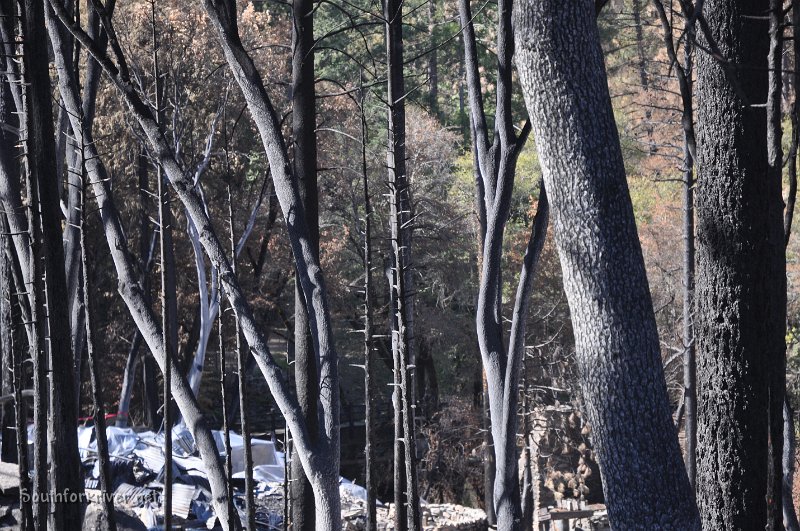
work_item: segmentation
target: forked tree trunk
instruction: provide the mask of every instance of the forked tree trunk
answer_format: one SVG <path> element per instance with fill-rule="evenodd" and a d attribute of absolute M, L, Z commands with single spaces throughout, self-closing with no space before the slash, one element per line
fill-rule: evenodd
<path fill-rule="evenodd" d="M 683 463 L 667 394 L 655 319 L 631 203 L 617 130 L 613 115 L 592 0 L 561 1 L 543 0 L 535 2 L 521 2 L 516 5 L 515 22 L 517 68 L 533 127 L 553 216 L 554 228 L 575 335 L 577 358 L 588 416 L 602 475 L 611 526 L 620 529 L 665 529 L 700 530 L 700 521 Z M 659 489 L 631 488 L 642 476 L 658 478 Z"/>

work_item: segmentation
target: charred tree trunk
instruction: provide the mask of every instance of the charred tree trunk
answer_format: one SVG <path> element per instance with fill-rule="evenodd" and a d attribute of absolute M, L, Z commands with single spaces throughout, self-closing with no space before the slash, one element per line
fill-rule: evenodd
<path fill-rule="evenodd" d="M 243 440 L 245 483 L 246 525 L 247 531 L 256 531 L 254 494 L 256 486 L 253 475 L 253 460 L 248 412 L 248 394 L 246 374 L 247 357 L 248 353 L 241 343 L 241 332 L 237 318 L 234 325 L 235 339 L 235 351 L 237 366 L 238 391 L 241 429 Z M 228 205 L 229 235 L 233 270 L 236 271 L 236 244 L 233 209 L 233 200 L 230 181 L 227 183 Z M 313 491 L 311 491 L 312 504 L 309 505 L 309 510 L 313 513 Z M 224 404 L 225 396 L 221 398 Z M 313 349 L 311 355 L 313 359 Z"/>
<path fill-rule="evenodd" d="M 127 242 L 108 182 L 108 175 L 89 128 L 76 119 L 81 115 L 77 88 L 73 80 L 68 76 L 67 59 L 60 54 L 54 54 L 60 92 L 70 117 L 73 135 L 77 138 L 81 138 L 86 154 L 85 162 L 90 184 L 100 213 L 102 225 L 118 277 L 118 291 L 129 310 L 148 347 L 160 365 L 173 364 L 170 372 L 173 395 L 195 440 L 208 477 L 213 497 L 214 508 L 222 523 L 223 529 L 227 529 L 230 518 L 228 507 L 225 476 L 219 461 L 216 445 L 200 409 L 184 377 L 174 366 L 176 360 L 166 355 L 162 331 L 157 318 L 145 297 L 127 247 Z M 57 1 L 47 3 L 48 27 L 54 50 L 60 49 L 59 21 L 81 37 L 81 45 L 91 44 L 93 58 L 100 62 L 105 46 L 95 41 L 78 29 Z M 112 27 L 110 22 L 106 20 L 107 26 Z"/>
<path fill-rule="evenodd" d="M 516 6 L 515 21 L 517 68 L 535 136 L 554 221 L 554 229 L 576 341 L 576 354 L 595 448 L 601 468 L 610 521 L 613 528 L 701 529 L 692 491 L 685 472 L 666 389 L 656 324 L 628 188 L 619 140 L 611 104 L 595 15 L 595 4 L 590 0 L 567 2 L 546 0 L 538 2 L 521 2 Z M 659 489 L 630 489 L 642 475 L 659 478 Z"/>
<path fill-rule="evenodd" d="M 92 286 L 90 282 L 86 252 L 86 186 L 85 173 L 83 169 L 84 152 L 81 148 L 81 172 L 79 176 L 80 188 L 79 202 L 76 206 L 80 211 L 79 227 L 80 267 L 82 272 L 84 320 L 86 329 L 86 335 L 87 359 L 89 368 L 92 391 L 94 424 L 100 473 L 100 483 L 102 495 L 102 504 L 105 512 L 108 531 L 116 531 L 116 524 L 110 468 L 109 451 L 106 430 L 105 410 L 102 387 L 103 381 L 96 352 L 96 346 L 94 338 Z"/>
<path fill-rule="evenodd" d="M 44 275 L 47 280 L 44 291 L 47 307 L 46 319 L 48 335 L 50 378 L 48 398 L 48 458 L 51 489 L 59 493 L 81 493 L 83 489 L 80 472 L 80 462 L 77 443 L 74 375 L 67 287 L 64 266 L 64 252 L 62 240 L 59 182 L 56 172 L 55 136 L 54 132 L 44 14 L 44 3 L 34 0 L 26 0 L 23 9 L 24 52 L 23 57 L 27 86 L 26 129 L 27 133 L 26 152 L 33 189 L 37 188 L 41 220 L 42 254 Z M 47 527 L 54 531 L 66 530 L 71 522 L 80 521 L 80 505 L 75 503 L 54 503 L 49 515 Z M 43 468 L 38 468 L 36 474 L 43 474 Z"/>
<path fill-rule="evenodd" d="M 147 351 L 140 354 L 142 339 L 141 333 L 137 328 L 128 353 L 120 396 L 116 423 L 116 427 L 126 427 L 129 419 L 131 401 L 135 379 L 136 370 L 141 364 L 142 376 L 142 399 L 147 427 L 156 431 L 160 425 L 158 389 L 156 378 L 157 367 L 151 353 Z M 151 283 L 149 274 L 154 264 L 155 238 L 152 230 L 147 206 L 150 200 L 148 161 L 144 148 L 141 148 L 136 158 L 140 204 L 139 215 L 140 222 L 139 265 L 140 270 L 139 279 L 146 302 L 150 304 Z"/>
<path fill-rule="evenodd" d="M 365 215 L 364 220 L 364 336 L 365 357 L 364 361 L 365 385 L 365 484 L 367 492 L 366 523 L 366 531 L 377 531 L 377 512 L 376 479 L 374 469 L 376 459 L 374 445 L 374 419 L 376 390 L 373 373 L 374 350 L 372 293 L 373 289 L 372 262 L 372 222 L 373 212 L 368 177 L 367 151 L 368 131 L 364 105 L 366 97 L 362 78 L 360 86 L 360 99 L 359 103 L 361 134 L 361 166 Z"/>
<path fill-rule="evenodd" d="M 293 171 L 298 184 L 311 246 L 316 258 L 319 259 L 319 212 L 317 182 L 316 108 L 313 20 L 315 4 L 314 0 L 292 0 L 292 127 Z M 305 299 L 300 282 L 295 282 L 294 370 L 297 395 L 302 409 L 310 440 L 315 444 L 319 438 L 318 410 L 319 382 L 316 358 Z M 292 462 L 292 526 L 296 531 L 312 531 L 315 526 L 314 493 L 299 460 L 295 458 Z"/>
<path fill-rule="evenodd" d="M 429 18 L 428 25 L 428 31 L 433 47 L 428 56 L 428 73 L 429 93 L 428 95 L 430 114 L 437 118 L 439 117 L 438 92 L 439 85 L 438 64 L 438 45 L 435 38 L 436 30 L 436 22 L 437 0 L 429 0 L 428 5 L 428 14 Z"/>
<path fill-rule="evenodd" d="M 724 58 L 724 63 L 707 54 L 699 54 L 697 63 L 698 139 L 698 180 L 696 192 L 697 246 L 696 328 L 698 359 L 698 503 L 704 527 L 734 529 L 772 528 L 776 524 L 773 506 L 780 513 L 781 498 L 773 477 L 776 455 L 770 455 L 770 437 L 775 451 L 784 438 L 774 422 L 782 423 L 782 394 L 776 379 L 784 377 L 786 300 L 785 259 L 779 156 L 772 141 L 768 150 L 768 122 L 763 108 L 755 107 L 766 101 L 771 124 L 775 125 L 776 104 L 773 91 L 780 80 L 764 73 L 770 48 L 770 37 L 763 5 L 743 0 L 707 0 L 704 11 L 709 35 L 702 34 L 702 46 L 708 46 L 711 39 Z M 720 472 L 720 463 L 736 463 Z"/>
<path fill-rule="evenodd" d="M 14 387 L 14 372 L 7 369 L 14 367 L 13 360 L 12 340 L 13 328 L 11 295 L 14 291 L 12 273 L 13 252 L 9 244 L 7 235 L 9 231 L 6 215 L 2 214 L 2 222 L 0 226 L 4 234 L 0 239 L 0 345 L 2 349 L 1 363 L 4 368 L 0 382 L 0 394 L 5 395 L 12 394 Z M 13 403 L 3 404 L 0 414 L 2 421 L 2 447 L 0 451 L 0 460 L 11 463 L 17 461 L 16 421 L 15 412 L 17 405 Z M 12 124 L 12 114 L 14 109 L 8 84 L 5 80 L 0 80 L 0 123 L 7 124 Z M 5 150 L 18 141 L 7 131 L 0 129 L 0 149 Z M 12 178 L 19 179 L 19 166 L 15 164 L 17 172 Z M 9 153 L 0 156 L 11 158 L 16 158 Z"/>
<path fill-rule="evenodd" d="M 387 101 L 389 106 L 387 163 L 390 209 L 391 270 L 390 277 L 392 324 L 392 341 L 394 364 L 394 386 L 393 401 L 395 409 L 395 476 L 404 475 L 404 481 L 395 480 L 395 488 L 405 486 L 405 493 L 395 492 L 395 529 L 415 531 L 420 529 L 421 519 L 417 478 L 413 375 L 412 333 L 411 329 L 413 312 L 411 304 L 413 297 L 410 292 L 411 242 L 411 206 L 409 182 L 406 168 L 405 101 L 403 50 L 403 2 L 399 0 L 384 0 L 384 15 L 386 30 L 387 64 L 388 68 Z M 407 514 L 400 510 L 402 504 L 406 506 Z"/>
<path fill-rule="evenodd" d="M 243 333 L 294 436 L 295 447 L 314 488 L 318 529 L 337 529 L 341 526 L 338 484 L 339 458 L 339 431 L 338 370 L 326 290 L 319 264 L 309 246 L 308 233 L 296 183 L 293 179 L 277 116 L 264 87 L 262 80 L 238 35 L 235 4 L 228 0 L 205 2 L 205 7 L 232 71 L 241 88 L 261 136 L 270 164 L 276 191 L 283 210 L 290 240 L 297 264 L 309 310 L 312 332 L 320 361 L 320 399 L 324 413 L 324 436 L 317 445 L 310 443 L 299 405 L 289 392 L 280 368 L 273 357 L 219 239 L 203 206 L 202 198 L 177 161 L 151 110 L 133 88 L 126 60 L 118 42 L 111 38 L 115 61 L 69 17 L 59 0 L 49 0 L 58 18 L 99 63 L 127 104 L 131 115 L 142 129 L 176 193 L 199 232 L 199 240 L 212 263 L 219 271 L 226 295 L 235 309 Z M 220 466 L 204 459 L 207 468 L 213 469 L 214 474 L 209 474 L 214 492 L 215 507 L 222 515 L 228 512 L 222 503 L 227 497 L 224 491 L 224 477 L 216 476 Z M 180 375 L 171 378 L 185 409 L 196 407 L 196 402 L 183 395 L 185 382 Z M 191 411 L 193 418 L 187 419 L 196 435 L 203 435 L 205 446 L 207 432 L 197 425 L 197 416 Z M 114 31 L 112 22 L 105 17 L 104 23 L 110 34 Z M 175 363 L 168 355 L 159 361 Z"/>
<path fill-rule="evenodd" d="M 694 162 L 696 154 L 696 145 L 694 125 L 693 80 L 693 41 L 689 37 L 684 43 L 682 62 L 678 58 L 671 20 L 661 0 L 653 1 L 660 20 L 667 55 L 674 66 L 679 86 L 682 108 L 681 121 L 684 135 L 683 157 L 684 171 L 683 186 L 683 231 L 684 245 L 683 268 L 683 327 L 684 345 L 683 366 L 684 392 L 682 406 L 685 416 L 685 464 L 689 480 L 693 489 L 696 484 L 697 410 L 696 369 L 696 355 L 693 320 L 694 314 L 695 252 L 694 187 Z M 692 14 L 684 12 L 684 31 L 686 35 L 692 35 Z"/>

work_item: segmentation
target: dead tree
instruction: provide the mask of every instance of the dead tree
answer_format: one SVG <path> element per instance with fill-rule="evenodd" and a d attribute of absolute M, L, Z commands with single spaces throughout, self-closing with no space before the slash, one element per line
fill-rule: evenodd
<path fill-rule="evenodd" d="M 785 375 L 786 273 L 779 143 L 780 74 L 770 66 L 775 65 L 777 26 L 771 28 L 763 6 L 740 0 L 705 0 L 702 14 L 698 13 L 698 47 L 718 52 L 697 54 L 697 85 L 698 178 L 696 192 L 697 240 L 696 334 L 697 338 L 698 412 L 698 453 L 697 476 L 698 503 L 704 527 L 769 528 L 780 525 L 782 498 L 778 479 L 781 456 Z M 720 475 L 720 460 L 739 463 Z"/>
<path fill-rule="evenodd" d="M 127 242 L 108 182 L 107 173 L 102 159 L 99 154 L 90 129 L 76 119 L 80 114 L 80 101 L 74 80 L 69 76 L 68 59 L 58 53 L 54 54 L 60 94 L 69 114 L 73 136 L 80 138 L 86 153 L 85 161 L 88 178 L 99 209 L 103 229 L 119 280 L 118 289 L 147 345 L 161 367 L 168 363 L 172 365 L 171 372 L 172 394 L 195 440 L 207 474 L 214 499 L 214 509 L 225 527 L 229 523 L 230 517 L 225 476 L 218 459 L 216 444 L 196 401 L 183 375 L 176 368 L 174 358 L 166 355 L 161 327 L 139 283 L 137 272 L 127 247 Z M 95 47 L 93 57 L 97 59 L 102 57 L 104 48 L 84 32 L 77 23 L 68 16 L 61 4 L 53 2 L 47 4 L 48 31 L 55 50 L 60 50 L 60 24 L 67 23 L 71 32 L 78 33 Z M 109 30 L 109 40 L 113 42 L 113 33 Z"/>
<path fill-rule="evenodd" d="M 62 240 L 59 182 L 56 172 L 55 137 L 53 123 L 44 14 L 44 4 L 35 0 L 26 0 L 23 6 L 23 59 L 26 84 L 26 154 L 33 195 L 28 199 L 39 208 L 33 224 L 41 226 L 43 272 L 46 279 L 43 292 L 47 306 L 47 315 L 39 315 L 42 325 L 46 322 L 48 338 L 47 349 L 51 377 L 48 388 L 48 464 L 51 490 L 62 493 L 81 493 L 83 489 L 80 473 L 80 462 L 77 442 L 74 375 L 67 288 L 64 266 L 64 252 Z M 80 505 L 73 503 L 54 503 L 48 517 L 47 527 L 55 531 L 66 529 L 70 522 L 80 521 Z M 44 468 L 37 468 L 37 474 L 44 474 Z M 42 527 L 45 523 L 40 519 L 37 523 Z"/>
<path fill-rule="evenodd" d="M 102 18 L 109 35 L 115 61 L 70 18 L 58 0 L 51 0 L 50 4 L 60 20 L 99 63 L 128 106 L 131 115 L 142 129 L 176 193 L 199 232 L 201 242 L 213 265 L 219 269 L 226 295 L 235 309 L 244 335 L 295 438 L 295 447 L 315 490 L 317 525 L 320 529 L 336 529 L 341 525 L 338 485 L 339 454 L 338 409 L 338 370 L 325 288 L 318 262 L 311 251 L 296 183 L 290 174 L 287 154 L 276 116 L 253 64 L 238 37 L 235 6 L 226 2 L 222 4 L 206 3 L 206 7 L 235 77 L 244 88 L 243 93 L 260 130 L 272 169 L 277 194 L 283 210 L 295 256 L 304 258 L 297 264 L 309 309 L 314 340 L 320 361 L 321 401 L 324 413 L 324 435 L 318 444 L 311 444 L 297 401 L 291 395 L 283 378 L 282 371 L 273 358 L 263 335 L 228 260 L 226 253 L 213 228 L 196 190 L 176 160 L 151 110 L 144 102 L 133 86 L 125 57 L 114 37 L 113 24 L 107 16 Z M 215 486 L 215 501 L 225 500 L 224 483 Z"/>
<path fill-rule="evenodd" d="M 314 58 L 315 60 L 314 15 L 316 4 L 313 0 L 293 0 L 292 5 L 292 168 L 297 183 L 309 233 L 309 242 L 315 258 L 319 260 L 319 212 L 317 180 L 316 101 Z M 298 400 L 302 409 L 311 443 L 316 443 L 319 438 L 320 427 L 318 421 L 319 381 L 306 301 L 301 284 L 295 281 L 294 358 L 294 374 Z M 292 463 L 292 525 L 294 530 L 307 531 L 314 529 L 314 494 L 300 462 L 295 459 Z"/>
<path fill-rule="evenodd" d="M 697 410 L 696 363 L 693 320 L 694 307 L 695 247 L 694 196 L 694 163 L 696 155 L 696 144 L 694 123 L 693 80 L 693 35 L 694 29 L 691 24 L 691 14 L 683 13 L 683 33 L 688 36 L 683 43 L 683 59 L 679 58 L 673 30 L 673 19 L 669 16 L 661 0 L 653 0 L 661 24 L 665 48 L 672 68 L 677 78 L 681 100 L 681 120 L 684 141 L 683 164 L 683 222 L 684 253 L 683 266 L 684 273 L 683 286 L 683 316 L 684 350 L 683 368 L 684 376 L 684 393 L 682 401 L 682 409 L 685 420 L 685 463 L 688 477 L 693 489 L 696 483 Z"/>
<path fill-rule="evenodd" d="M 241 342 L 241 334 L 238 319 L 235 319 L 234 325 L 235 341 L 235 348 L 241 429 L 243 441 L 243 448 L 245 483 L 245 499 L 246 527 L 247 531 L 255 531 L 256 527 L 255 516 L 255 505 L 254 494 L 256 486 L 253 475 L 253 458 L 247 405 L 248 401 L 248 393 L 246 375 L 246 361 L 247 353 Z M 237 242 L 235 234 L 233 207 L 233 199 L 230 178 L 227 183 L 229 235 L 233 271 L 236 271 Z M 222 396 L 223 404 L 226 398 Z"/>
<path fill-rule="evenodd" d="M 700 523 L 694 497 L 683 464 L 665 383 L 656 323 L 627 183 L 620 144 L 611 104 L 595 15 L 595 2 L 587 0 L 566 3 L 555 0 L 519 3 L 515 6 L 516 64 L 534 132 L 553 218 L 553 224 L 576 341 L 576 353 L 595 450 L 599 460 L 611 525 L 617 528 L 660 528 L 700 530 Z M 630 489 L 642 474 L 659 478 L 659 489 Z"/>
<path fill-rule="evenodd" d="M 541 187 L 540 208 L 533 223 L 513 310 L 511 336 L 506 350 L 502 311 L 502 277 L 501 270 L 503 237 L 510 210 L 517 160 L 530 132 L 530 122 L 526 122 L 520 133 L 515 132 L 511 108 L 513 36 L 511 25 L 511 1 L 501 0 L 498 6 L 497 39 L 497 93 L 494 133 L 490 142 L 480 79 L 476 40 L 469 0 L 459 0 L 459 13 L 463 34 L 471 129 L 473 139 L 476 179 L 476 206 L 479 212 L 481 243 L 481 268 L 476 323 L 490 414 L 495 468 L 493 491 L 493 504 L 499 529 L 510 530 L 520 525 L 521 511 L 516 445 L 519 371 L 524 345 L 527 309 L 538 259 L 545 239 L 548 220 L 546 195 Z"/>
<path fill-rule="evenodd" d="M 110 468 L 109 451 L 106 430 L 105 409 L 102 389 L 103 381 L 96 352 L 95 334 L 93 329 L 94 307 L 86 250 L 86 224 L 87 220 L 85 172 L 81 171 L 80 179 L 81 185 L 80 200 L 76 207 L 80 210 L 79 241 L 81 260 L 82 280 L 83 284 L 82 289 L 87 355 L 92 391 L 94 425 L 100 474 L 100 483 L 102 495 L 102 504 L 105 511 L 108 531 L 116 531 L 116 524 Z M 86 157 L 81 145 L 81 168 Z"/>
<path fill-rule="evenodd" d="M 374 354 L 372 292 L 373 288 L 372 237 L 372 222 L 373 214 L 368 177 L 367 150 L 368 130 L 364 106 L 366 95 L 361 79 L 359 106 L 361 134 L 361 168 L 363 187 L 364 211 L 364 223 L 363 227 L 364 247 L 364 340 L 365 355 L 364 364 L 365 382 L 365 480 L 367 492 L 366 525 L 366 531 L 377 531 L 377 504 L 374 467 L 375 461 L 375 450 L 373 445 L 374 435 L 374 403 L 376 393 L 373 372 L 373 360 Z"/>
<path fill-rule="evenodd" d="M 393 356 L 393 402 L 395 413 L 394 463 L 395 529 L 417 531 L 421 524 L 421 518 L 417 476 L 414 402 L 412 376 L 413 356 L 411 347 L 413 310 L 411 288 L 411 193 L 406 169 L 405 92 L 403 52 L 403 2 L 398 0 L 383 0 L 388 72 L 387 81 L 388 129 L 387 160 L 390 214 L 389 218 L 391 251 L 390 282 L 391 341 Z"/>

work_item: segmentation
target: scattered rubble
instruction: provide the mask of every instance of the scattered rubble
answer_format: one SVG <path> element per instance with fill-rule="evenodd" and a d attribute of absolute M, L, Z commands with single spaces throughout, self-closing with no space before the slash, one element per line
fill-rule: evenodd
<path fill-rule="evenodd" d="M 139 531 L 160 529 L 163 519 L 162 495 L 165 487 L 163 481 L 165 465 L 164 434 L 126 428 L 108 427 L 107 432 L 116 522 L 119 531 Z M 211 501 L 212 497 L 209 484 L 190 432 L 184 426 L 177 426 L 172 430 L 173 452 L 173 470 L 172 501 L 174 526 L 181 529 L 218 529 Z M 258 482 L 255 494 L 257 529 L 262 530 L 283 530 L 285 456 L 276 449 L 272 441 L 252 438 L 254 479 Z M 85 500 L 89 502 L 86 506 L 83 531 L 95 531 L 106 529 L 106 516 L 101 505 L 102 495 L 99 484 L 99 467 L 93 427 L 80 427 L 78 431 L 79 449 L 85 473 Z M 487 529 L 486 517 L 483 511 L 450 504 L 424 504 L 423 509 L 423 530 L 482 531 Z M 340 483 L 343 528 L 347 531 L 366 529 L 366 489 L 343 478 Z M 16 465 L 0 464 L 0 528 L 19 519 L 19 482 Z M 231 431 L 230 437 L 234 484 L 234 504 L 244 518 L 244 493 L 242 489 L 244 476 L 243 437 Z M 384 506 L 378 506 L 378 530 L 393 530 L 393 505 Z M 223 434 L 215 430 L 213 434 L 221 457 L 226 455 Z M 29 455 L 33 445 L 29 441 Z"/>

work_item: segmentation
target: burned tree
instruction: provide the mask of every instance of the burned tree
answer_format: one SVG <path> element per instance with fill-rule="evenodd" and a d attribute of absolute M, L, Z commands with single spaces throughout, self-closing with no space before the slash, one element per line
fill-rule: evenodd
<path fill-rule="evenodd" d="M 601 469 L 611 524 L 617 528 L 640 528 L 700 529 L 700 521 L 683 464 L 667 395 L 655 318 L 628 188 L 618 134 L 612 110 L 596 22 L 594 1 L 586 0 L 567 3 L 549 0 L 520 3 L 515 6 L 516 63 L 533 127 L 554 221 L 554 229 L 575 336 L 577 360 L 595 447 Z M 659 477 L 660 489 L 631 489 L 644 470 L 649 477 Z"/>

